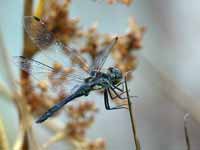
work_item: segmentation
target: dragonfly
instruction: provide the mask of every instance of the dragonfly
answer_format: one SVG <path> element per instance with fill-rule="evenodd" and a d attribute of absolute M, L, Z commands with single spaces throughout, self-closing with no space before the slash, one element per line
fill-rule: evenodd
<path fill-rule="evenodd" d="M 127 99 L 127 97 L 122 95 L 128 91 L 125 90 L 123 85 L 125 81 L 124 80 L 122 73 L 118 68 L 114 67 L 110 67 L 103 71 L 103 66 L 107 58 L 111 51 L 118 41 L 118 37 L 114 38 L 109 45 L 105 46 L 98 54 L 93 64 L 89 66 L 84 58 L 80 54 L 78 50 L 72 48 L 67 45 L 56 39 L 54 34 L 48 30 L 47 26 L 42 19 L 34 16 L 25 16 L 24 21 L 24 26 L 25 30 L 34 44 L 42 51 L 52 48 L 56 47 L 57 51 L 61 51 L 65 53 L 72 61 L 76 60 L 79 64 L 81 72 L 79 71 L 79 75 L 73 76 L 73 74 L 70 75 L 62 74 L 68 77 L 72 80 L 78 80 L 79 84 L 72 86 L 78 88 L 68 96 L 50 108 L 36 120 L 36 123 L 42 123 L 50 117 L 52 117 L 54 113 L 61 109 L 64 105 L 77 98 L 80 97 L 89 95 L 91 91 L 99 90 L 103 90 L 105 107 L 108 110 L 112 110 L 126 108 L 123 104 L 116 107 L 111 107 L 109 103 L 109 97 L 112 101 L 117 98 L 122 99 Z M 46 64 L 32 58 L 28 58 L 23 56 L 14 56 L 14 60 L 15 64 L 20 66 L 20 69 L 32 75 L 35 71 L 37 69 L 41 70 L 40 74 L 41 73 L 52 71 L 56 71 L 54 68 Z M 86 76 L 83 75 L 86 74 Z"/>

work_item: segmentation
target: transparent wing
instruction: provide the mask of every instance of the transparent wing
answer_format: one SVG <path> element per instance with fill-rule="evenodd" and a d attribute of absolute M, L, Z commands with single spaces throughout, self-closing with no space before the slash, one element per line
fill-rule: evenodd
<path fill-rule="evenodd" d="M 76 50 L 57 40 L 56 39 L 52 33 L 48 31 L 47 27 L 43 21 L 38 18 L 34 16 L 27 16 L 25 17 L 24 18 L 24 27 L 30 38 L 33 42 L 33 43 L 37 45 L 37 47 L 41 49 L 42 50 L 52 50 L 56 52 L 57 51 L 61 51 L 69 57 L 72 62 L 73 63 L 78 64 L 84 71 L 88 72 L 89 68 L 89 65 L 87 64 L 85 59 L 81 57 L 80 53 Z"/>
<path fill-rule="evenodd" d="M 90 65 L 89 72 L 90 73 L 95 70 L 96 71 L 100 71 L 102 68 L 104 64 L 112 49 L 116 43 L 118 39 L 118 37 L 116 37 L 116 38 L 112 40 L 111 44 L 105 47 L 101 50 L 97 56 L 93 65 L 91 67 Z"/>
<path fill-rule="evenodd" d="M 84 81 L 85 76 L 83 71 L 80 69 L 79 71 L 78 68 L 71 68 L 72 70 L 72 72 L 59 71 L 55 69 L 51 66 L 45 64 L 36 60 L 27 58 L 23 56 L 14 56 L 12 61 L 13 61 L 15 65 L 19 67 L 22 71 L 23 70 L 28 73 L 32 76 L 33 76 L 33 78 L 38 80 L 39 81 L 45 78 L 47 78 L 51 77 L 50 75 L 54 74 L 53 79 L 56 80 L 60 80 L 62 79 L 64 81 L 74 81 L 78 83 L 83 83 Z"/>

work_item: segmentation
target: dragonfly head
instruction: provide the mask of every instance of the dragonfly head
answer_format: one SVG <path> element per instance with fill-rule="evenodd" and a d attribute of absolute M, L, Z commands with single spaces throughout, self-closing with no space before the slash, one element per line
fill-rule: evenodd
<path fill-rule="evenodd" d="M 108 73 L 111 78 L 112 82 L 115 84 L 119 83 L 122 79 L 123 78 L 122 73 L 118 68 L 114 67 L 110 67 L 109 69 L 108 67 Z"/>

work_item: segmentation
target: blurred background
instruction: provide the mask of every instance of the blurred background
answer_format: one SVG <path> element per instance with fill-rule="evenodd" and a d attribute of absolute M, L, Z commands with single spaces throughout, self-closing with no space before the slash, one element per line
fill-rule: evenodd
<path fill-rule="evenodd" d="M 200 107 L 199 96 L 200 82 L 199 78 L 200 74 L 200 54 L 199 50 L 200 28 L 199 8 L 200 4 L 198 0 L 187 1 L 171 0 L 166 1 L 152 0 L 136 0 L 129 6 L 118 4 L 109 5 L 102 0 L 92 1 L 94 0 L 73 0 L 70 9 L 70 17 L 79 17 L 81 26 L 86 28 L 96 21 L 98 21 L 98 25 L 99 31 L 103 33 L 122 34 L 126 31 L 128 25 L 127 21 L 130 16 L 134 16 L 139 25 L 143 25 L 148 28 L 144 36 L 142 49 L 137 53 L 139 64 L 136 70 L 133 74 L 134 78 L 129 82 L 129 86 L 133 94 L 138 96 L 133 104 L 135 111 L 137 131 L 141 144 L 143 150 L 187 150 L 184 133 L 184 117 L 185 113 L 189 113 L 188 124 L 188 129 L 192 150 L 199 150 L 200 144 L 200 129 L 199 125 L 200 121 Z M 134 149 L 132 141 L 132 136 L 130 122 L 127 110 L 111 111 L 105 111 L 101 95 L 98 95 L 97 107 L 101 110 L 97 115 L 95 123 L 89 131 L 88 136 L 92 138 L 101 137 L 106 139 L 107 150 L 127 150 Z M 0 0 L 0 30 L 2 34 L 5 46 L 10 56 L 17 55 L 21 55 L 22 49 L 22 27 L 23 5 L 24 1 Z M 9 140 L 13 144 L 16 137 L 18 126 L 17 112 L 12 102 L 1 96 L 0 99 L 0 114 L 5 125 Z M 48 139 L 51 134 L 39 125 L 34 125 L 35 134 L 38 141 L 42 142 Z M 67 149 L 64 142 L 60 142 L 52 145 L 49 149 L 57 149 L 62 150 Z M 1 65 L 0 77 L 2 82 L 7 83 L 3 65 Z"/>

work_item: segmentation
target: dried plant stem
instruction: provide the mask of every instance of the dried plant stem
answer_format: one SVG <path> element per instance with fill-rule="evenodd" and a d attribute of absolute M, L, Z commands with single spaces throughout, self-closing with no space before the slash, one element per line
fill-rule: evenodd
<path fill-rule="evenodd" d="M 20 130 L 17 136 L 17 139 L 12 149 L 16 150 L 20 150 L 27 149 L 26 147 L 28 146 L 28 147 L 30 146 L 30 148 L 39 150 L 40 149 L 37 145 L 34 139 L 35 139 L 32 133 L 32 117 L 30 116 L 26 102 L 26 101 L 22 95 L 18 93 L 17 86 L 16 88 L 15 82 L 16 84 L 15 79 L 12 70 L 10 66 L 9 58 L 5 47 L 3 43 L 3 38 L 0 32 L 0 46 L 2 58 L 3 62 L 6 67 L 5 66 L 6 72 L 7 82 L 11 91 L 12 91 L 12 98 L 14 101 L 19 113 L 20 125 Z M 33 6 L 30 7 L 30 1 L 26 2 L 26 8 L 25 12 Z M 31 143 L 33 145 L 30 145 Z"/>
<path fill-rule="evenodd" d="M 141 150 L 140 142 L 136 131 L 136 127 L 133 114 L 131 103 L 130 99 L 129 92 L 127 84 L 127 78 L 125 75 L 125 87 L 127 92 L 128 104 L 128 108 L 131 121 L 132 130 L 134 138 L 134 142 L 135 144 L 136 150 Z"/>
<path fill-rule="evenodd" d="M 12 96 L 12 95 L 8 88 L 1 82 L 0 83 L 0 95 L 2 95 L 8 98 L 11 98 Z"/>
<path fill-rule="evenodd" d="M 0 45 L 2 60 L 5 66 L 6 71 L 7 83 L 9 86 L 9 88 L 12 92 L 12 97 L 11 97 L 14 101 L 15 104 L 17 108 L 19 113 L 20 123 L 20 129 L 21 129 L 19 133 L 18 134 L 16 144 L 15 144 L 14 149 L 18 149 L 15 147 L 19 147 L 20 150 L 21 150 L 21 146 L 23 146 L 24 136 L 27 132 L 28 134 L 28 129 L 32 128 L 30 124 L 31 120 L 29 113 L 27 109 L 27 106 L 24 98 L 18 93 L 17 88 L 15 84 L 15 79 L 13 75 L 12 69 L 10 68 L 10 64 L 8 55 L 6 49 L 4 45 L 3 38 L 1 32 L 0 33 Z"/>
<path fill-rule="evenodd" d="M 9 87 L 11 90 L 12 91 L 16 91 L 16 87 L 14 85 L 15 81 L 14 83 L 14 78 L 10 67 L 10 63 L 9 61 L 7 52 L 4 44 L 3 37 L 1 33 L 1 30 L 0 33 L 0 45 L 1 59 L 3 63 L 4 66 L 7 66 L 3 68 L 5 69 L 6 76 L 5 76 L 7 79 L 7 83 Z"/>
<path fill-rule="evenodd" d="M 0 150 L 9 150 L 9 145 L 7 137 L 5 130 L 5 128 L 2 120 L 0 118 Z"/>
<path fill-rule="evenodd" d="M 190 141 L 188 133 L 187 123 L 187 119 L 189 115 L 187 113 L 184 117 L 184 128 L 185 138 L 187 149 L 187 150 L 191 150 L 190 143 Z"/>
<path fill-rule="evenodd" d="M 43 10 L 46 0 L 39 0 L 39 2 L 38 2 L 36 10 L 34 12 L 34 16 L 41 17 L 42 15 Z"/>
<path fill-rule="evenodd" d="M 40 146 L 37 143 L 34 137 L 32 130 L 32 128 L 27 129 L 29 130 L 20 129 L 22 130 L 19 138 L 19 135 L 18 138 L 13 148 L 13 150 L 42 150 Z"/>
<path fill-rule="evenodd" d="M 0 33 L 0 44 L 1 54 L 3 62 L 6 67 L 5 66 L 6 72 L 7 82 L 11 91 L 12 91 L 12 97 L 16 105 L 19 112 L 20 117 L 21 115 L 25 115 L 27 114 L 25 110 L 26 110 L 26 107 L 25 107 L 23 99 L 21 101 L 21 96 L 19 96 L 15 83 L 15 81 L 12 70 L 10 67 L 9 57 L 8 56 L 7 52 L 3 43 L 4 43 L 3 40 L 1 32 Z"/>
<path fill-rule="evenodd" d="M 17 139 L 14 144 L 13 149 L 14 150 L 22 150 L 22 148 L 24 144 L 23 145 L 24 139 L 23 141 L 24 137 L 24 131 L 20 131 L 17 136 Z"/>
<path fill-rule="evenodd" d="M 84 139 L 83 141 L 76 141 L 78 140 L 68 138 L 65 133 L 67 132 L 66 130 L 68 129 L 63 130 L 65 131 L 62 130 L 58 132 L 53 136 L 44 144 L 43 143 L 43 147 L 42 145 L 43 149 L 46 149 L 51 145 L 59 141 L 63 140 L 68 143 L 72 145 L 70 146 L 72 146 L 77 150 L 83 150 L 83 149 L 85 150 L 85 146 L 86 148 L 89 141 L 88 139 Z"/>
<path fill-rule="evenodd" d="M 51 145 L 59 141 L 63 140 L 66 136 L 65 132 L 61 131 L 57 133 L 48 140 L 42 147 L 45 149 L 49 147 Z"/>
<path fill-rule="evenodd" d="M 187 126 L 184 126 L 185 137 L 187 148 L 187 150 L 191 150 L 190 146 L 190 142 L 188 134 Z"/>
<path fill-rule="evenodd" d="M 33 150 L 38 149 L 36 150 L 41 150 L 40 146 L 37 143 L 34 135 L 32 129 L 32 117 L 29 112 L 26 104 L 25 101 L 24 97 L 19 95 L 20 94 L 13 94 L 15 95 L 14 99 L 16 100 L 14 101 L 20 101 L 23 107 L 20 108 L 19 113 L 20 124 L 20 128 L 19 132 L 17 136 L 17 139 L 13 147 L 13 150 L 25 150 L 30 149 L 28 150 Z"/>
<path fill-rule="evenodd" d="M 29 57 L 29 58 L 33 56 L 38 50 L 35 46 L 31 41 L 25 31 L 24 29 L 24 43 L 23 56 Z M 33 0 L 25 0 L 24 5 L 24 16 L 31 16 L 32 14 L 33 4 Z"/>

